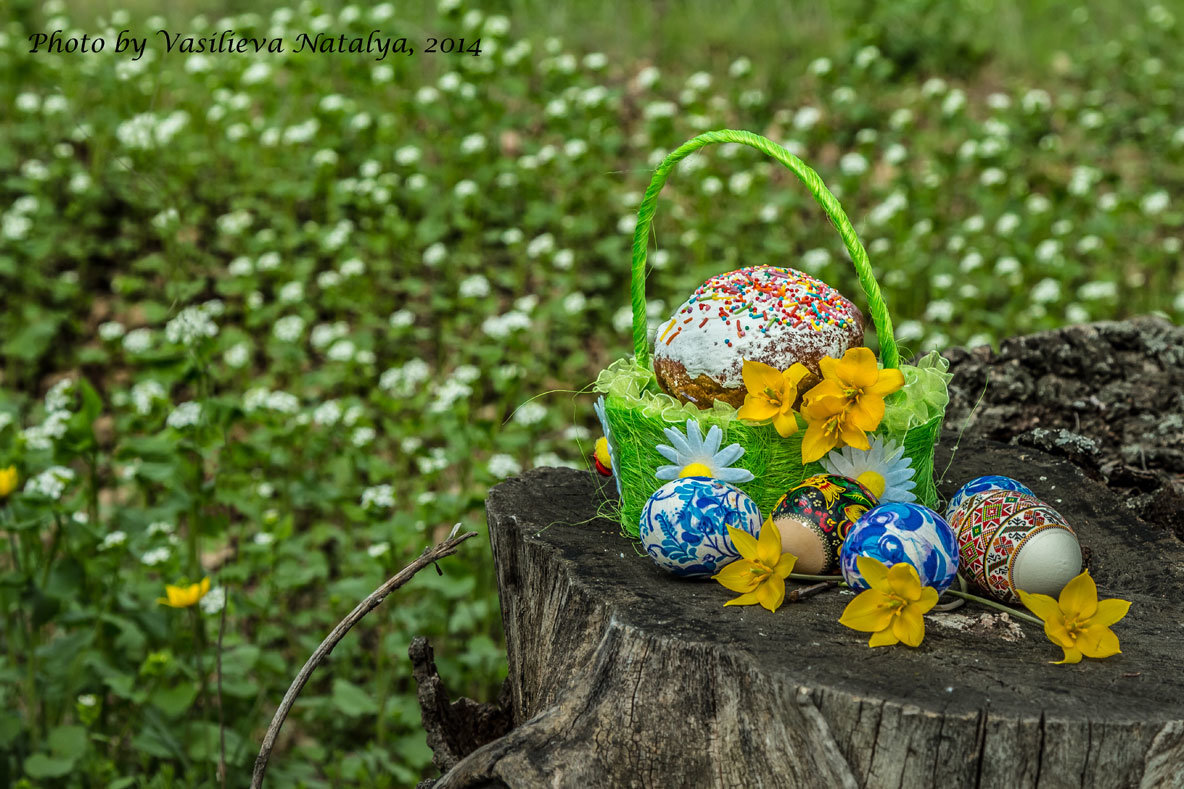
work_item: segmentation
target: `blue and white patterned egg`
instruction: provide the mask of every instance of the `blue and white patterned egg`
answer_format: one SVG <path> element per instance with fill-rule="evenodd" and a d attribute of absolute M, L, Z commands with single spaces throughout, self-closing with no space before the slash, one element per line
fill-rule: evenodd
<path fill-rule="evenodd" d="M 762 522 L 758 507 L 749 496 L 729 484 L 703 477 L 688 477 L 674 480 L 665 484 L 650 497 L 643 509 L 640 520 L 640 538 L 648 554 L 661 567 L 683 577 L 709 576 L 740 556 L 727 533 L 728 525 L 758 536 Z"/>
<path fill-rule="evenodd" d="M 874 558 L 889 566 L 901 562 L 911 564 L 917 571 L 922 584 L 943 592 L 954 580 L 960 564 L 957 537 L 942 517 L 925 507 L 915 504 L 894 502 L 882 504 L 866 512 L 848 534 L 841 551 L 840 566 L 844 579 L 854 589 L 865 590 L 870 587 L 859 571 L 856 560 L 860 555 Z"/>
<path fill-rule="evenodd" d="M 1013 478 L 997 475 L 989 475 L 976 478 L 963 485 L 952 497 L 945 511 L 945 520 L 951 521 L 956 510 L 972 497 L 978 494 L 997 490 L 1016 491 L 1029 495 L 1035 495 L 1031 490 Z"/>

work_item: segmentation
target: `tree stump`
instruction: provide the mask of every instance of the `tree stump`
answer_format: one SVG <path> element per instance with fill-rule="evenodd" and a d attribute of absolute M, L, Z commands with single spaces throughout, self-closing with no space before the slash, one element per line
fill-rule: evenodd
<path fill-rule="evenodd" d="M 508 684 L 516 729 L 469 754 L 435 784 L 438 789 L 462 786 L 642 786 L 941 787 L 1184 786 L 1184 678 L 1179 667 L 1184 627 L 1184 547 L 1169 533 L 1136 519 L 1116 496 L 1063 458 L 980 440 L 964 440 L 939 490 L 947 497 L 968 478 L 989 473 L 1017 476 L 1066 516 L 1090 551 L 1090 568 L 1103 594 L 1133 600 L 1132 612 L 1115 627 L 1125 653 L 1072 666 L 1051 665 L 1062 653 L 1035 627 L 969 604 L 953 613 L 930 615 L 922 647 L 868 648 L 866 636 L 837 624 L 851 592 L 831 591 L 771 613 L 758 607 L 722 607 L 732 594 L 713 582 L 683 581 L 663 572 L 596 512 L 612 486 L 583 470 L 539 469 L 497 486 L 488 497 L 487 510 L 509 656 Z M 946 468 L 948 447 L 936 468 Z"/>

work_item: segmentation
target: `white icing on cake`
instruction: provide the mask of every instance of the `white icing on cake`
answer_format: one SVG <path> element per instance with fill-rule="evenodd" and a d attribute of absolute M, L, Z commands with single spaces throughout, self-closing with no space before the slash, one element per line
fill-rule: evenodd
<path fill-rule="evenodd" d="M 848 348 L 862 343 L 862 315 L 856 307 L 827 284 L 794 269 L 759 266 L 732 271 L 709 279 L 658 329 L 654 342 L 654 358 L 681 362 L 691 380 L 702 374 L 731 389 L 743 387 L 742 364 L 745 359 L 762 361 L 784 370 L 796 361 L 803 361 L 816 370 L 816 361 L 824 356 L 840 357 Z"/>

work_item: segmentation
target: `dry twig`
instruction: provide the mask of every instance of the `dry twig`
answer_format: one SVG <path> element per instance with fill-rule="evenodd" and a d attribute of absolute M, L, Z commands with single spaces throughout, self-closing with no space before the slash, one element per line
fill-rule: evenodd
<path fill-rule="evenodd" d="M 456 528 L 449 538 L 424 551 L 414 562 L 404 568 L 356 606 L 331 632 L 317 648 L 297 675 L 283 698 L 267 730 L 253 770 L 251 789 L 261 789 L 270 755 L 285 719 L 314 670 L 329 656 L 335 647 L 353 627 L 368 613 L 382 603 L 389 594 L 409 581 L 417 572 L 441 559 L 455 553 L 460 544 L 478 533 L 470 532 L 456 536 Z"/>

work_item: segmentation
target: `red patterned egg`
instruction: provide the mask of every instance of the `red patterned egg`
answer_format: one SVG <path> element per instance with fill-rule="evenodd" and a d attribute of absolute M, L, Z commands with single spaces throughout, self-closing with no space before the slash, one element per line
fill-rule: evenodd
<path fill-rule="evenodd" d="M 1076 534 L 1060 514 L 1038 498 L 1018 491 L 996 490 L 972 496 L 962 503 L 953 514 L 950 523 L 958 538 L 961 568 L 965 577 L 995 598 L 1005 602 L 1019 603 L 1018 590 L 1057 596 L 1066 584 L 1081 571 L 1081 550 Z"/>

